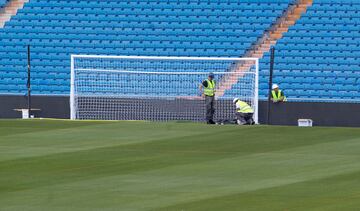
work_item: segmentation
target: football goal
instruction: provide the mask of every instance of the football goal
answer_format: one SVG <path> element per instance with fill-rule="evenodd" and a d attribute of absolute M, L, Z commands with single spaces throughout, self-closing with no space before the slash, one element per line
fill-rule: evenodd
<path fill-rule="evenodd" d="M 162 121 L 180 120 L 199 121 L 205 121 L 205 102 L 199 90 L 199 86 L 207 77 L 210 72 L 214 73 L 216 84 L 215 120 L 231 120 L 235 118 L 235 107 L 232 103 L 232 99 L 236 97 L 249 103 L 255 111 L 254 120 L 258 122 L 258 78 L 259 64 L 257 58 L 180 57 L 127 56 L 71 55 L 71 92 L 70 97 L 71 119 L 121 120 L 139 120 Z"/>

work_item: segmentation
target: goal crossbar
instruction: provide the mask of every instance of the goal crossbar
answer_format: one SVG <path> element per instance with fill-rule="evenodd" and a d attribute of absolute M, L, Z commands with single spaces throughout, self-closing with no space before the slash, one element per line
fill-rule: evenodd
<path fill-rule="evenodd" d="M 100 58 L 109 59 L 136 59 L 157 60 L 203 60 L 224 61 L 258 61 L 258 58 L 246 57 L 239 58 L 237 57 L 183 57 L 160 56 L 129 56 L 101 55 L 91 55 L 75 54 L 71 54 L 71 58 L 93 58 L 102 59 Z"/>

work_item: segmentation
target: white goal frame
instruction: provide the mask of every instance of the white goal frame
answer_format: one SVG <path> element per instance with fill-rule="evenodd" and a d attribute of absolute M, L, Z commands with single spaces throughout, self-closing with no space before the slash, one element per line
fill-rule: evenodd
<path fill-rule="evenodd" d="M 204 60 L 204 61 L 208 60 L 217 61 L 215 60 L 226 61 L 253 61 L 255 65 L 254 98 L 254 105 L 255 109 L 254 114 L 254 121 L 258 124 L 258 113 L 259 105 L 258 107 L 259 93 L 259 58 L 239 58 L 223 57 L 225 58 L 219 57 L 182 57 L 160 56 L 124 56 L 102 55 L 83 55 L 71 54 L 71 67 L 70 90 L 70 120 L 76 120 L 76 103 L 75 82 L 76 78 L 75 67 L 75 60 L 79 58 L 84 58 L 88 59 L 92 58 L 96 59 L 133 59 L 162 60 Z M 192 73 L 186 72 L 190 75 Z"/>

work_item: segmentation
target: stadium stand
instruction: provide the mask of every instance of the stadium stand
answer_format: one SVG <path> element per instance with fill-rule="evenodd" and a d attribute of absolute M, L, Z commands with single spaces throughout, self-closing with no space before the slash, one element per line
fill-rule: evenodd
<path fill-rule="evenodd" d="M 184 56 L 240 56 L 251 43 L 255 41 L 288 6 L 290 0 L 282 0 L 275 3 L 264 0 L 242 2 L 234 1 L 202 1 L 198 2 L 180 1 L 169 1 L 163 5 L 158 1 L 100 1 L 96 2 L 90 1 L 61 1 L 33 0 L 26 4 L 24 8 L 1 30 L 1 43 L 4 47 L 1 52 L 2 76 L 6 81 L 0 88 L 2 93 L 24 93 L 25 74 L 24 67 L 26 62 L 25 45 L 30 43 L 32 48 L 33 94 L 69 94 L 69 57 L 70 53 L 93 54 Z"/>
<path fill-rule="evenodd" d="M 284 36 L 276 45 L 277 53 L 276 60 L 274 81 L 281 84 L 287 95 L 296 100 L 333 101 L 342 101 L 359 102 L 360 96 L 360 36 L 359 32 L 360 28 L 360 1 L 348 0 L 321 0 L 314 2 L 308 10 Z M 268 60 L 269 54 L 266 54 L 260 65 L 260 69 L 265 76 L 269 66 Z M 268 84 L 261 84 L 262 89 L 266 88 Z"/>
<path fill-rule="evenodd" d="M 256 0 L 238 1 L 232 0 L 182 1 L 168 1 L 164 4 L 158 1 L 115 1 L 31 0 L 0 31 L 0 44 L 4 47 L 0 48 L 0 72 L 1 76 L 0 93 L 9 94 L 25 94 L 26 85 L 26 44 L 32 45 L 32 72 L 33 94 L 68 95 L 70 75 L 70 54 L 148 55 L 171 56 L 216 56 L 240 57 L 274 22 L 288 7 L 292 0 L 280 0 L 275 2 L 270 0 Z M 360 46 L 358 33 L 360 2 L 352 0 L 333 1 L 329 0 L 318 0 L 300 20 L 276 45 L 278 51 L 274 82 L 280 83 L 290 99 L 309 100 L 309 96 L 315 100 L 343 100 L 356 101 L 359 97 L 360 74 L 359 61 Z M 266 53 L 260 64 L 260 98 L 265 98 L 267 91 L 267 80 L 269 55 Z M 346 23 L 349 27 L 342 25 Z"/>

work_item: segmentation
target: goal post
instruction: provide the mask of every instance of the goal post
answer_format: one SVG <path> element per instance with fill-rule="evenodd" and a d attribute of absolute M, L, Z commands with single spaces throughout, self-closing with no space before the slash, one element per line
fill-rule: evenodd
<path fill-rule="evenodd" d="M 258 79 L 259 65 L 258 58 L 182 57 L 131 56 L 75 55 L 71 55 L 70 107 L 71 119 L 127 120 L 139 120 L 162 121 L 180 120 L 205 121 L 205 105 L 204 98 L 200 95 L 199 86 L 207 77 L 210 71 L 214 73 L 216 82 L 215 107 L 215 120 L 231 120 L 235 118 L 235 107 L 232 102 L 233 98 L 238 98 L 249 103 L 254 110 L 254 120 L 258 124 Z"/>

